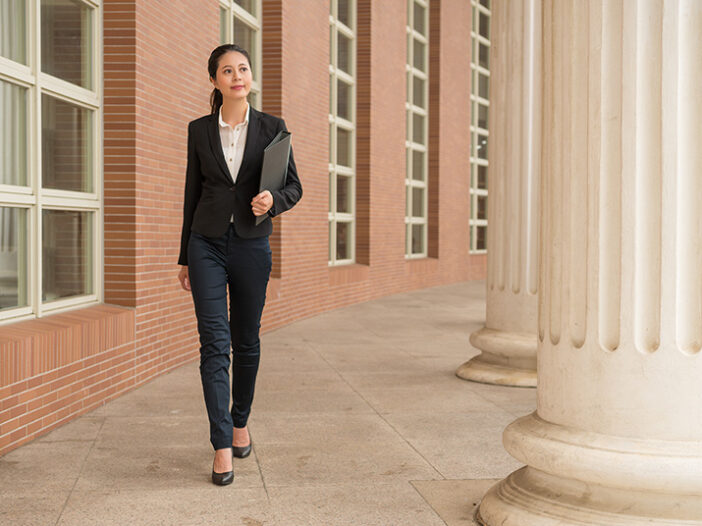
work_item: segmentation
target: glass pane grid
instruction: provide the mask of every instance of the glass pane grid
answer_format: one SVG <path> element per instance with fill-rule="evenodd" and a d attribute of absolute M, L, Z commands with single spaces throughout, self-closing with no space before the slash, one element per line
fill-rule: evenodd
<path fill-rule="evenodd" d="M 488 194 L 487 185 L 489 169 L 488 157 L 489 129 L 489 87 L 490 11 L 485 7 L 490 5 L 488 0 L 471 0 L 473 21 L 471 35 L 473 51 L 470 64 L 471 72 L 471 136 L 470 140 L 471 152 L 470 203 L 469 224 L 471 253 L 485 253 L 487 249 L 487 225 Z"/>
<path fill-rule="evenodd" d="M 330 61 L 329 94 L 330 98 L 329 115 L 329 254 L 329 265 L 354 263 L 355 255 L 355 68 L 356 54 L 355 33 L 352 28 L 355 24 L 355 0 L 330 0 Z"/>
<path fill-rule="evenodd" d="M 428 187 L 427 183 L 428 109 L 428 1 L 408 0 L 408 24 L 406 28 L 407 35 L 406 92 L 406 197 L 406 258 L 427 257 L 427 224 Z"/>
<path fill-rule="evenodd" d="M 101 4 L 76 0 L 37 0 L 35 9 L 26 8 L 32 3 L 25 0 L 3 0 L 0 14 L 0 56 L 18 63 L 1 66 L 3 77 L 0 81 L 0 107 L 4 108 L 3 117 L 4 132 L 0 136 L 0 181 L 4 202 L 0 207 L 0 319 L 20 320 L 100 301 L 102 226 L 101 214 L 102 202 L 96 189 L 102 186 L 100 165 L 101 102 L 95 80 L 101 77 Z M 36 73 L 34 65 L 32 48 L 36 50 L 41 66 Z M 39 194 L 34 193 L 37 187 L 43 188 Z"/>

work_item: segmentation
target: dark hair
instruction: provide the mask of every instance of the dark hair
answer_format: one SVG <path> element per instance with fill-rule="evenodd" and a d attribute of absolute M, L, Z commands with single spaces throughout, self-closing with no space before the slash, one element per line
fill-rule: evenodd
<path fill-rule="evenodd" d="M 251 61 L 248 53 L 246 50 L 235 44 L 225 44 L 219 46 L 212 51 L 208 61 L 208 73 L 211 78 L 215 79 L 221 56 L 229 52 L 234 51 L 238 52 L 244 55 L 251 67 Z M 214 88 L 210 96 L 211 112 L 212 114 L 216 113 L 222 104 L 223 100 L 221 92 L 216 88 Z"/>

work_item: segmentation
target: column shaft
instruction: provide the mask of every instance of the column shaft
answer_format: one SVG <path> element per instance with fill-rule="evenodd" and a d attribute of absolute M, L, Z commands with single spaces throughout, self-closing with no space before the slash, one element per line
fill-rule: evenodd
<path fill-rule="evenodd" d="M 491 489 L 480 504 L 479 520 L 486 525 L 702 525 L 702 352 L 702 207 L 702 152 L 702 3 L 696 0 L 594 0 L 590 2 L 544 0 L 544 104 L 541 245 L 538 336 L 539 343 L 537 412 L 514 422 L 505 430 L 504 443 L 510 454 L 527 465 Z"/>
<path fill-rule="evenodd" d="M 497 384 L 532 387 L 536 385 L 536 341 L 538 236 L 538 184 L 540 167 L 541 77 L 541 0 L 517 0 L 510 2 L 493 2 L 491 16 L 490 84 L 489 169 L 487 313 L 485 327 L 471 335 L 471 344 L 483 352 L 457 369 L 457 375 L 468 380 Z"/>

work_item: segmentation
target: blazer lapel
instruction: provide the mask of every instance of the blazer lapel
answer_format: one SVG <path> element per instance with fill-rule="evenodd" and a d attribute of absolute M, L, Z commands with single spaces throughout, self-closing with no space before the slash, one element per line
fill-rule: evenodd
<path fill-rule="evenodd" d="M 244 176 L 247 172 L 248 166 L 253 158 L 257 155 L 257 141 L 260 127 L 259 122 L 259 118 L 256 111 L 251 106 L 249 113 L 249 120 L 245 145 L 242 161 L 237 177 L 237 182 L 240 176 Z"/>
<path fill-rule="evenodd" d="M 208 130 L 209 140 L 213 155 L 220 167 L 222 171 L 229 179 L 231 182 L 231 177 L 224 157 L 219 130 L 218 116 L 218 112 L 211 115 Z"/>
<path fill-rule="evenodd" d="M 257 112 L 251 107 L 249 113 L 249 120 L 245 145 L 242 161 L 236 180 L 238 181 L 241 175 L 246 174 L 246 170 L 251 160 L 256 154 L 255 150 L 260 127 Z M 209 135 L 209 140 L 212 152 L 224 175 L 227 176 L 229 181 L 233 179 L 229 171 L 223 152 L 219 129 L 219 113 L 211 114 L 211 119 L 208 131 Z"/>

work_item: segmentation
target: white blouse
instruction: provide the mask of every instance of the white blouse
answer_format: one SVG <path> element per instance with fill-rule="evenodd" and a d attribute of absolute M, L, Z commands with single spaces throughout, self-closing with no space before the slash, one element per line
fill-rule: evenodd
<path fill-rule="evenodd" d="M 247 110 L 245 116 L 244 122 L 240 123 L 233 127 L 223 121 L 220 106 L 219 113 L 219 130 L 223 153 L 233 182 L 235 182 L 242 162 L 248 128 L 250 108 L 247 102 Z M 229 220 L 233 223 L 233 214 Z"/>

